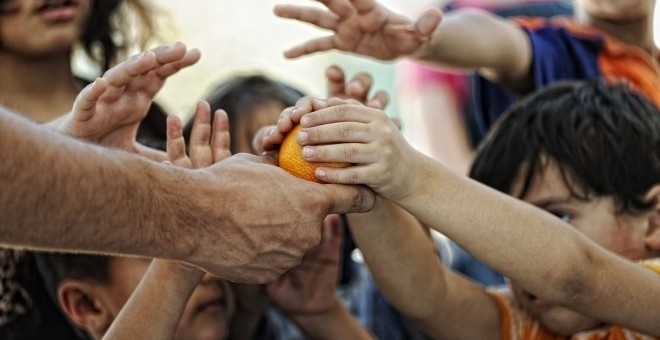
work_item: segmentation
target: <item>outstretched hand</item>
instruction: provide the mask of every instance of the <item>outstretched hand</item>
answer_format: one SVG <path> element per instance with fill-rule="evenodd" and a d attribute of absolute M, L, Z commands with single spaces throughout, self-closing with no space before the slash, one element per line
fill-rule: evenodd
<path fill-rule="evenodd" d="M 211 117 L 210 107 L 208 103 L 204 101 L 200 101 L 197 105 L 190 137 L 188 155 L 186 152 L 186 146 L 182 131 L 182 124 L 179 118 L 173 115 L 168 116 L 167 123 L 167 155 L 170 162 L 180 167 L 200 169 L 210 166 L 230 156 L 230 140 L 228 120 L 227 114 L 222 110 L 217 110 L 212 124 Z"/>
<path fill-rule="evenodd" d="M 415 22 L 384 7 L 373 0 L 317 0 L 325 5 L 326 9 L 295 5 L 277 5 L 274 9 L 275 14 L 281 17 L 293 19 L 311 24 L 323 29 L 331 30 L 334 34 L 324 37 L 310 40 L 286 51 L 285 56 L 289 58 L 294 58 L 318 52 L 334 49 L 351 52 L 384 60 L 391 60 L 399 57 L 417 53 L 425 47 L 430 40 L 432 34 L 441 21 L 442 13 L 438 8 L 432 8 L 424 11 Z"/>
<path fill-rule="evenodd" d="M 290 316 L 320 314 L 328 311 L 337 303 L 336 292 L 336 285 L 339 278 L 341 250 L 341 246 L 343 239 L 343 227 L 340 215 L 332 214 L 325 218 L 322 229 L 323 233 L 320 245 L 313 249 L 304 256 L 301 263 L 275 281 L 267 285 L 267 291 L 272 301 L 284 312 Z"/>
<path fill-rule="evenodd" d="M 89 140 L 96 143 L 135 152 L 141 151 L 136 141 L 136 136 L 140 122 L 144 119 L 155 96 L 164 84 L 167 78 L 176 73 L 181 69 L 195 64 L 200 59 L 200 52 L 196 49 L 188 50 L 184 43 L 176 43 L 168 46 L 161 46 L 134 56 L 110 69 L 100 78 L 85 88 L 79 95 L 74 103 L 72 112 L 68 115 L 57 121 L 56 125 L 59 130 L 72 136 Z"/>
<path fill-rule="evenodd" d="M 384 109 L 389 102 L 389 97 L 386 91 L 377 91 L 370 96 L 374 82 L 372 77 L 369 73 L 363 72 L 356 73 L 348 82 L 344 72 L 340 67 L 334 65 L 327 68 L 325 72 L 327 83 L 327 98 L 338 98 L 353 103 L 359 104 L 378 109 Z M 326 100 L 313 99 L 310 97 L 304 97 L 299 100 L 294 107 L 290 107 L 284 110 L 279 117 L 277 126 L 267 126 L 260 129 L 255 135 L 253 141 L 253 146 L 256 151 L 260 153 L 271 151 L 277 149 L 286 135 L 299 121 L 302 114 L 309 112 L 308 109 L 317 110 L 327 107 Z"/>

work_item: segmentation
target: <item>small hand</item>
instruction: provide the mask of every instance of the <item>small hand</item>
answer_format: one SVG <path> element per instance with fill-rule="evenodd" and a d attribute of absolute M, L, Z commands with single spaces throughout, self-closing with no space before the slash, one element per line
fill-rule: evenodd
<path fill-rule="evenodd" d="M 145 116 L 156 94 L 162 87 L 168 77 L 176 73 L 181 69 L 192 65 L 198 61 L 200 57 L 199 51 L 195 49 L 189 50 L 183 43 L 178 43 L 168 46 L 161 46 L 134 56 L 110 69 L 100 78 L 85 88 L 79 95 L 74 103 L 73 110 L 60 124 L 60 128 L 63 132 L 78 138 L 83 138 L 101 144 L 135 152 L 139 150 L 135 139 L 139 124 Z"/>
<path fill-rule="evenodd" d="M 384 91 L 377 91 L 370 99 L 368 96 L 373 86 L 373 78 L 369 73 L 361 72 L 355 74 L 351 80 L 347 82 L 344 71 L 339 66 L 330 66 L 325 73 L 327 81 L 328 93 L 327 98 L 332 98 L 351 99 L 370 107 L 381 109 L 385 108 L 389 101 L 388 94 Z"/>
<path fill-rule="evenodd" d="M 317 0 L 325 5 L 327 9 L 294 5 L 277 5 L 274 9 L 275 14 L 282 17 L 309 23 L 323 29 L 334 31 L 332 35 L 311 40 L 285 51 L 285 57 L 294 58 L 318 52 L 334 49 L 356 53 L 377 58 L 383 60 L 391 60 L 399 57 L 416 53 L 423 49 L 429 42 L 432 34 L 441 21 L 442 13 L 439 9 L 435 8 L 424 11 L 415 22 L 403 16 L 393 12 L 372 0 Z"/>
<path fill-rule="evenodd" d="M 340 216 L 335 214 L 327 216 L 323 224 L 323 232 L 321 244 L 306 254 L 300 264 L 283 275 L 277 280 L 267 285 L 267 291 L 272 301 L 283 311 L 289 315 L 307 315 L 328 312 L 336 303 L 336 286 L 339 277 L 341 250 L 341 245 L 343 238 L 343 225 Z"/>
<path fill-rule="evenodd" d="M 229 151 L 230 141 L 228 121 L 226 113 L 222 110 L 217 110 L 211 127 L 210 107 L 207 102 L 202 101 L 197 104 L 192 127 L 189 149 L 190 157 L 186 153 L 186 147 L 182 131 L 182 124 L 180 120 L 177 116 L 173 115 L 168 116 L 167 123 L 167 153 L 169 161 L 175 165 L 187 168 L 205 168 L 230 156 L 231 152 Z"/>

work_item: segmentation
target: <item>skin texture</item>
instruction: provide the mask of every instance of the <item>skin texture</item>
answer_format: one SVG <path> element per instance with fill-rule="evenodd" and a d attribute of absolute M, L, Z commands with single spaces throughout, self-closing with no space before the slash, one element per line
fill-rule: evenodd
<path fill-rule="evenodd" d="M 186 339 L 226 339 L 230 320 L 236 307 L 234 295 L 228 283 L 214 278 L 199 269 L 172 261 L 154 260 L 145 276 L 145 268 L 136 276 L 137 280 L 123 280 L 128 294 L 136 290 L 127 302 L 128 295 L 118 301 L 120 308 L 126 303 L 103 339 L 132 339 L 136 337 Z M 218 162 L 231 155 L 229 151 L 229 137 L 227 117 L 223 111 L 217 110 L 212 126 L 209 104 L 201 101 L 196 107 L 190 145 L 190 158 L 186 153 L 186 146 L 183 138 L 181 121 L 175 116 L 168 117 L 167 152 L 169 161 L 174 165 L 185 168 L 203 168 Z"/>
<path fill-rule="evenodd" d="M 3 244 L 24 247 L 138 255 L 178 260 L 191 263 L 223 278 L 244 282 L 264 282 L 273 280 L 285 271 L 298 264 L 306 251 L 319 243 L 321 236 L 320 225 L 327 214 L 369 210 L 373 204 L 373 194 L 362 186 L 318 185 L 293 178 L 275 166 L 272 158 L 238 154 L 207 168 L 195 170 L 182 169 L 149 161 L 124 152 L 90 145 L 47 130 L 3 110 L 1 114 L 1 148 L 10 157 L 0 168 L 3 189 L 0 201 L 6 222 L 2 226 Z M 130 62 L 119 65 L 107 78 L 128 78 L 122 96 L 136 99 L 135 106 L 122 99 L 115 101 L 120 107 L 104 107 L 101 94 L 105 92 L 102 80 L 80 95 L 75 106 L 87 103 L 81 110 L 74 110 L 74 116 L 83 114 L 91 108 L 101 117 L 108 108 L 119 109 L 106 121 L 88 120 L 87 131 L 104 130 L 93 122 L 109 129 L 125 127 L 112 117 L 123 117 L 122 111 L 131 107 L 130 116 L 144 113 L 149 102 L 140 100 L 140 96 L 130 96 L 130 89 L 157 83 L 160 78 L 140 77 L 143 73 L 131 73 Z M 39 170 L 47 167 L 50 171 L 46 173 Z M 143 58 L 154 58 L 147 53 Z M 144 110 L 135 109 L 142 104 Z"/>
<path fill-rule="evenodd" d="M 268 295 L 273 303 L 291 318 L 309 338 L 320 339 L 349 338 L 356 339 L 370 339 L 371 335 L 359 324 L 341 304 L 336 297 L 335 286 L 338 280 L 343 226 L 339 215 L 333 214 L 324 219 L 322 243 L 307 253 L 300 264 L 267 286 Z M 203 274 L 197 269 L 169 261 L 155 260 L 135 292 L 103 339 L 131 339 L 137 336 L 149 338 L 169 338 L 172 334 L 183 339 L 219 339 L 224 337 L 227 325 L 224 318 L 205 319 L 200 316 L 196 324 L 189 321 L 195 314 L 190 312 L 192 301 L 183 309 L 192 291 Z M 168 159 L 175 165 L 187 168 L 208 166 L 229 156 L 229 125 L 226 114 L 218 110 L 211 126 L 209 105 L 201 101 L 197 107 L 190 139 L 189 158 L 186 154 L 186 148 L 181 131 L 181 122 L 174 116 L 168 118 Z M 279 111 L 271 111 L 275 106 L 268 103 L 248 116 L 256 122 L 265 120 L 276 121 Z M 250 336 L 254 331 L 255 323 L 233 323 L 232 327 L 241 327 L 241 334 L 232 336 Z M 367 93 L 370 85 L 363 82 L 371 77 L 352 80 L 360 89 L 366 84 Z M 245 304 L 241 299 L 252 297 L 240 293 L 237 300 Z M 239 125 L 238 132 L 255 124 Z M 227 299 L 228 311 L 233 309 L 231 299 Z M 194 301 L 196 291 L 205 288 L 202 283 L 192 295 Z M 238 143 L 239 147 L 250 148 L 250 144 Z M 128 283 L 129 293 L 136 283 Z M 344 83 L 343 72 L 337 79 Z M 238 287 L 244 291 L 248 287 Z M 153 317 L 157 312 L 158 318 Z"/>
<path fill-rule="evenodd" d="M 275 141 L 291 122 L 299 121 L 304 128 L 297 139 L 306 146 L 303 153 L 309 161 L 346 161 L 358 165 L 344 169 L 321 169 L 316 172 L 318 178 L 331 183 L 365 183 L 382 197 L 371 214 L 379 223 L 364 217 L 361 227 L 351 224 L 356 238 L 382 290 L 393 303 L 433 336 L 452 338 L 496 338 L 499 331 L 498 309 L 482 288 L 442 268 L 422 239 L 414 220 L 407 217 L 405 211 L 397 211 L 395 204 L 406 210 L 425 224 L 441 232 L 534 295 L 552 304 L 565 306 L 608 324 L 619 325 L 652 335 L 660 334 L 656 321 L 660 317 L 654 303 L 660 296 L 657 274 L 615 254 L 619 253 L 632 259 L 657 257 L 659 246 L 658 204 L 648 215 L 615 217 L 611 201 L 604 200 L 571 207 L 573 227 L 533 206 L 494 191 L 452 172 L 411 148 L 381 110 L 336 101 L 300 100 L 295 111 L 278 123 L 278 129 L 268 137 Z M 546 325 L 562 335 L 595 326 L 588 318 L 566 325 L 548 312 Z M 541 185 L 524 198 L 541 206 L 548 196 L 566 194 L 553 192 Z M 550 165 L 539 177 L 554 181 L 554 189 L 560 188 Z M 658 203 L 659 186 L 649 189 L 648 199 Z M 586 227 L 592 223 L 606 225 L 598 233 Z M 444 301 L 429 305 L 428 301 Z M 400 242 L 405 237 L 410 242 Z"/>

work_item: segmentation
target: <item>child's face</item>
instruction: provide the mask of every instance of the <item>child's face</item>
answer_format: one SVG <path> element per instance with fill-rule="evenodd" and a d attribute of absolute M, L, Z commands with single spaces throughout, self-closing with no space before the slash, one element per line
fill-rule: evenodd
<path fill-rule="evenodd" d="M 48 55 L 52 53 L 68 52 L 83 33 L 90 10 L 90 0 L 70 0 L 62 1 L 40 0 L 8 0 L 2 6 L 2 12 L 7 14 L 0 15 L 0 39 L 2 47 L 0 51 L 19 54 L 28 57 Z"/>
<path fill-rule="evenodd" d="M 576 7 L 583 11 L 590 16 L 600 19 L 603 19 L 620 22 L 632 22 L 649 17 L 653 13 L 655 0 L 575 0 Z"/>
<path fill-rule="evenodd" d="M 276 124 L 280 114 L 285 108 L 283 104 L 275 100 L 261 105 L 238 120 L 237 127 L 237 136 L 234 153 L 242 152 L 256 154 L 256 149 L 255 151 L 252 145 L 252 140 L 258 130 L 263 126 Z"/>
<path fill-rule="evenodd" d="M 558 168 L 554 162 L 549 162 L 547 167 L 533 177 L 529 191 L 522 199 L 557 216 L 570 224 L 576 229 L 603 247 L 632 260 L 636 260 L 658 256 L 647 249 L 644 239 L 645 231 L 648 226 L 648 218 L 644 215 L 616 214 L 614 200 L 610 197 L 596 197 L 588 201 L 581 201 L 572 196 Z M 559 334 L 571 334 L 598 326 L 599 322 L 562 307 L 554 306 L 526 292 L 516 285 L 512 284 L 515 296 L 521 305 L 539 320 L 547 328 Z M 522 181 L 519 177 L 514 183 L 511 194 L 518 196 L 522 186 Z M 545 250 L 539 248 L 539 253 Z"/>
<path fill-rule="evenodd" d="M 193 292 L 185 308 L 173 339 L 215 339 L 224 339 L 228 333 L 229 320 L 233 314 L 235 303 L 233 294 L 227 282 L 216 279 L 207 274 Z M 111 281 L 107 288 L 109 299 L 113 300 L 113 313 L 115 317 L 130 296 L 149 267 L 151 260 L 135 258 L 112 258 L 110 268 L 110 275 Z"/>

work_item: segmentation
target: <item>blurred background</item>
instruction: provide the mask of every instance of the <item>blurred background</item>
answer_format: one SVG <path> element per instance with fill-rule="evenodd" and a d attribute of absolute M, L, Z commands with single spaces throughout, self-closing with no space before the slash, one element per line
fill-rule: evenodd
<path fill-rule="evenodd" d="M 288 3 L 309 6 L 319 5 L 316 1 L 302 0 L 260 0 L 249 4 L 243 1 L 225 0 L 198 0 L 192 1 L 170 0 L 151 1 L 160 14 L 162 33 L 168 43 L 179 40 L 184 42 L 190 47 L 198 47 L 202 52 L 202 59 L 198 64 L 181 72 L 170 79 L 159 95 L 158 102 L 164 106 L 168 113 L 176 114 L 185 119 L 189 116 L 196 101 L 208 93 L 214 84 L 234 74 L 254 72 L 261 72 L 289 83 L 314 96 L 325 96 L 324 69 L 331 64 L 339 65 L 351 75 L 359 71 L 365 71 L 375 75 L 375 89 L 383 89 L 394 95 L 395 79 L 394 74 L 396 62 L 382 62 L 338 52 L 325 52 L 293 60 L 285 59 L 282 54 L 284 50 L 312 38 L 324 36 L 329 33 L 307 25 L 279 18 L 273 14 L 273 6 Z M 432 0 L 381 0 L 383 4 L 414 19 L 421 10 L 430 6 L 436 6 L 443 2 Z M 393 96 L 386 113 L 392 116 L 398 116 L 406 105 Z M 660 39 L 660 20 L 655 25 L 656 39 Z M 414 132 L 404 128 L 404 134 L 414 140 Z M 517 0 L 491 0 L 504 3 Z M 655 10 L 660 11 L 660 6 Z"/>

